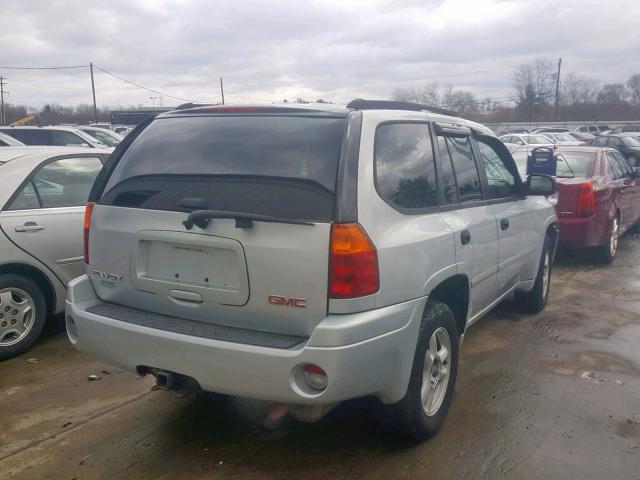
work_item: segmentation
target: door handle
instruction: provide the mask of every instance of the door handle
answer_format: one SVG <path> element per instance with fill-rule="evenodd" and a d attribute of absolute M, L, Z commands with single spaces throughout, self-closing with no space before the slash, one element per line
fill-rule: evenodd
<path fill-rule="evenodd" d="M 22 232 L 39 231 L 45 229 L 45 226 L 37 224 L 36 222 L 27 222 L 22 226 L 16 226 L 15 229 L 16 232 Z"/>
<path fill-rule="evenodd" d="M 463 230 L 460 235 L 460 237 L 462 245 L 465 245 L 470 243 L 471 239 L 471 235 L 469 230 Z"/>
<path fill-rule="evenodd" d="M 503 231 L 508 229 L 510 225 L 509 219 L 507 218 L 502 218 L 500 222 L 500 226 Z"/>

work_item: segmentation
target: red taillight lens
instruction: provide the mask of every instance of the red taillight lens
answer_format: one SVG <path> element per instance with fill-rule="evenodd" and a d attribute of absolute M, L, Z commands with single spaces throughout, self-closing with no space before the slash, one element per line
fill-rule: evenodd
<path fill-rule="evenodd" d="M 595 199 L 595 191 L 594 193 L 592 182 L 584 182 L 579 185 L 579 191 L 578 195 L 577 208 L 576 212 L 578 216 L 590 216 L 594 214 L 596 210 Z"/>
<path fill-rule="evenodd" d="M 93 202 L 89 202 L 86 206 L 83 227 L 83 234 L 84 256 L 84 263 L 87 264 L 89 263 L 89 250 L 88 246 L 89 238 L 89 233 L 92 213 L 94 204 Z"/>
<path fill-rule="evenodd" d="M 350 224 L 333 224 L 331 229 L 329 275 L 329 297 L 334 298 L 353 298 L 373 294 L 379 290 L 379 274 L 377 254 L 375 247 L 361 226 L 355 222 Z"/>

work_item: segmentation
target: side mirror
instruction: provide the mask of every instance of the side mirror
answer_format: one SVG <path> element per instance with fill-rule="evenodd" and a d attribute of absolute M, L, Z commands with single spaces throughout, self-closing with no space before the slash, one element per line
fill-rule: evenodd
<path fill-rule="evenodd" d="M 549 196 L 554 195 L 557 191 L 557 185 L 555 179 L 549 175 L 535 174 L 530 174 L 527 179 L 525 191 L 527 195 L 540 196 Z"/>

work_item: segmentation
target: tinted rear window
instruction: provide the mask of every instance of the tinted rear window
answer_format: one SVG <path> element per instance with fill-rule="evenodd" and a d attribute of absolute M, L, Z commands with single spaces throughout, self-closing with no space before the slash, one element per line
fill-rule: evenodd
<path fill-rule="evenodd" d="M 208 209 L 262 214 L 280 217 L 324 221 L 330 221 L 333 217 L 336 177 L 346 119 L 270 116 L 205 116 L 157 119 L 134 141 L 117 165 L 106 186 L 100 204 L 159 210 L 183 211 L 178 205 L 183 198 L 202 198 Z"/>

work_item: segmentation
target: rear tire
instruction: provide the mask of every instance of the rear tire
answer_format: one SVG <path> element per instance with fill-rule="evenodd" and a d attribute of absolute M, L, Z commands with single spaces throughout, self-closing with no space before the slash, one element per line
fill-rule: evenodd
<path fill-rule="evenodd" d="M 386 406 L 384 413 L 392 428 L 418 441 L 425 440 L 437 432 L 443 423 L 451 403 L 457 374 L 459 339 L 454 315 L 448 305 L 438 301 L 429 301 L 426 306 L 419 332 L 408 389 L 403 399 L 394 404 Z"/>
<path fill-rule="evenodd" d="M 515 292 L 516 303 L 520 310 L 527 313 L 538 313 L 544 309 L 547 304 L 551 280 L 552 252 L 552 242 L 549 236 L 546 236 L 543 248 L 537 276 L 532 290 L 528 292 Z"/>
<path fill-rule="evenodd" d="M 14 274 L 2 274 L 0 278 L 0 360 L 14 357 L 26 351 L 40 335 L 46 319 L 46 304 L 44 294 L 34 281 L 22 275 Z"/>
<path fill-rule="evenodd" d="M 615 258 L 618 249 L 619 233 L 619 219 L 616 215 L 612 220 L 609 229 L 609 235 L 607 244 L 598 247 L 600 254 L 602 262 L 606 264 L 611 264 Z"/>

